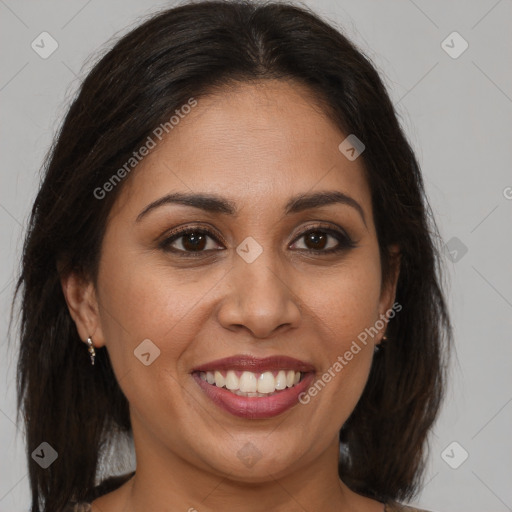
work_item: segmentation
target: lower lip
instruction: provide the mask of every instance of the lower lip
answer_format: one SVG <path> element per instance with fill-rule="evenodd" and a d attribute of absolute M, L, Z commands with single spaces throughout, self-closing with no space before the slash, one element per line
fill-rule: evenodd
<path fill-rule="evenodd" d="M 248 419 L 261 419 L 274 417 L 284 412 L 299 403 L 299 395 L 307 389 L 308 389 L 314 377 L 314 373 L 307 373 L 301 381 L 296 385 L 271 396 L 265 397 L 245 397 L 236 395 L 224 388 L 220 388 L 214 385 L 209 384 L 200 378 L 198 373 L 192 373 L 193 377 L 204 392 L 216 405 L 228 412 L 236 416 Z"/>

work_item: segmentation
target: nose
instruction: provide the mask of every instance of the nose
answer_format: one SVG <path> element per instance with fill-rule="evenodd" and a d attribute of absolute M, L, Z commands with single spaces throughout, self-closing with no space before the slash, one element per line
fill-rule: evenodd
<path fill-rule="evenodd" d="M 253 337 L 261 339 L 271 337 L 277 332 L 281 333 L 287 329 L 297 328 L 300 324 L 301 316 L 300 300 L 293 288 L 293 284 L 287 276 L 282 267 L 272 260 L 271 251 L 264 251 L 254 262 L 249 263 L 236 256 L 233 268 L 227 277 L 227 292 L 218 310 L 218 320 L 223 327 L 232 331 L 241 330 L 248 330 Z"/>

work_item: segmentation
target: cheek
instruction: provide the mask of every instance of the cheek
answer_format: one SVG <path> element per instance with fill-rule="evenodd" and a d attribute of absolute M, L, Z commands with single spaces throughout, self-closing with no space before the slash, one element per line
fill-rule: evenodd
<path fill-rule="evenodd" d="M 368 328 L 373 325 L 379 317 L 379 305 L 381 281 L 380 264 L 378 258 L 374 256 L 374 251 L 362 251 L 356 254 L 349 260 L 329 275 L 317 280 L 310 277 L 303 279 L 304 294 L 319 326 L 324 329 L 322 336 L 326 343 L 326 347 L 330 354 L 344 352 L 357 337 Z"/>
<path fill-rule="evenodd" d="M 308 287 L 309 306 L 313 312 L 316 336 L 322 355 L 321 360 L 322 366 L 317 375 L 316 386 L 311 387 L 311 401 L 317 409 L 318 416 L 323 418 L 327 416 L 331 418 L 333 428 L 339 428 L 346 420 L 357 403 L 367 381 L 374 354 L 374 341 L 367 333 L 379 318 L 380 282 L 381 284 L 380 263 L 374 251 L 361 252 L 329 277 L 325 277 L 321 282 L 315 280 L 315 287 Z"/>
<path fill-rule="evenodd" d="M 194 340 L 198 338 L 207 320 L 207 312 L 204 306 L 205 298 L 212 286 L 210 280 L 198 280 L 194 282 L 177 272 L 154 264 L 145 266 L 143 258 L 114 259 L 105 253 L 102 281 L 102 301 L 107 307 L 102 309 L 102 325 L 108 352 L 116 378 L 131 407 L 131 411 L 147 419 L 161 417 L 163 411 L 175 411 L 193 407 L 188 395 L 182 391 L 183 381 L 183 356 L 194 350 Z M 168 438 L 169 442 L 180 443 L 179 433 L 171 430 L 157 434 Z M 178 422 L 185 428 L 195 428 L 188 415 L 181 415 Z"/>
<path fill-rule="evenodd" d="M 172 375 L 177 373 L 181 355 L 188 349 L 207 321 L 208 312 L 204 306 L 212 284 L 221 279 L 223 273 L 213 269 L 208 279 L 199 279 L 199 275 L 189 271 L 172 270 L 164 264 L 155 263 L 153 259 L 136 254 L 113 250 L 109 248 L 122 246 L 122 241 L 113 238 L 108 241 L 108 249 L 103 253 L 98 277 L 101 318 L 101 325 L 109 355 L 117 377 L 135 370 L 138 379 L 140 370 L 145 367 L 133 352 L 138 353 L 140 345 L 144 342 L 159 357 L 155 361 L 155 368 L 158 362 L 165 361 L 165 368 Z M 144 379 L 150 378 L 146 373 L 140 377 Z M 151 340 L 151 344 L 143 341 Z"/>

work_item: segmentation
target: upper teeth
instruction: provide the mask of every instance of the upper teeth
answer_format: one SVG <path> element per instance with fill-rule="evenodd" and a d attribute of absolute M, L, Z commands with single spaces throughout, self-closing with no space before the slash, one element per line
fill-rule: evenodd
<path fill-rule="evenodd" d="M 267 394 L 276 392 L 276 390 L 282 390 L 295 385 L 300 381 L 301 373 L 290 370 L 279 370 L 274 377 L 273 372 L 269 371 L 262 373 L 255 373 L 243 370 L 239 378 L 234 370 L 230 370 L 226 372 L 216 371 L 200 372 L 200 377 L 209 383 L 218 387 L 223 387 L 234 392 L 249 393 L 253 396 L 259 396 L 259 394 Z"/>

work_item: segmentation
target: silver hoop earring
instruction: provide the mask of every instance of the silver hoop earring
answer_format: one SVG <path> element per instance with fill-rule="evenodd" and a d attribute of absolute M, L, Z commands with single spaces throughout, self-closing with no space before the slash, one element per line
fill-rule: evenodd
<path fill-rule="evenodd" d="M 88 348 L 88 352 L 90 353 L 91 360 L 91 364 L 94 365 L 95 359 L 95 350 L 93 345 L 92 340 L 89 336 L 87 339 Z"/>

